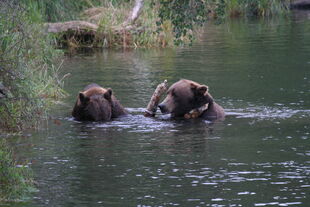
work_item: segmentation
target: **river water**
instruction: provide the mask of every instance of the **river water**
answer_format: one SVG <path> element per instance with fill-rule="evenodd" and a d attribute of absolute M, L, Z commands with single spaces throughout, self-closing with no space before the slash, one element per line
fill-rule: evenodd
<path fill-rule="evenodd" d="M 191 47 L 172 49 L 105 50 L 99 52 L 78 54 L 67 58 L 63 65 L 63 73 L 71 73 L 65 84 L 65 90 L 70 94 L 63 102 L 54 108 L 47 127 L 36 132 L 29 132 L 20 137 L 10 138 L 16 143 L 17 156 L 27 160 L 34 172 L 38 190 L 33 196 L 33 200 L 28 203 L 14 204 L 18 206 L 59 206 L 63 207 L 96 206 L 310 206 L 310 23 L 309 19 L 294 16 L 286 19 L 258 20 L 236 20 L 220 25 L 208 24 L 199 41 Z M 224 107 L 227 114 L 225 121 L 213 123 L 198 119 L 194 120 L 172 120 L 166 115 L 159 114 L 154 118 L 145 118 L 142 114 L 156 86 L 166 78 L 170 85 L 181 78 L 189 79 L 208 85 L 211 93 L 218 103 Z M 94 82 L 113 89 L 114 93 L 131 114 L 105 123 L 80 122 L 74 121 L 70 114 L 78 93 L 86 85 Z"/>

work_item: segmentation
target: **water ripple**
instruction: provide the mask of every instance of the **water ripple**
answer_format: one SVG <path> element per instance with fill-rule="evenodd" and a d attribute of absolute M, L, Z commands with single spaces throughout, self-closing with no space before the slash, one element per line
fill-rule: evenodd
<path fill-rule="evenodd" d="M 255 118 L 261 120 L 285 119 L 287 119 L 296 116 L 296 117 L 305 118 L 310 117 L 310 110 L 297 110 L 291 109 L 287 107 L 279 107 L 281 108 L 275 107 L 269 107 L 263 106 L 261 107 L 257 106 L 254 106 L 250 107 L 235 109 L 225 109 L 227 115 L 235 116 L 238 118 Z"/>
<path fill-rule="evenodd" d="M 126 108 L 130 114 L 126 116 L 119 118 L 112 120 L 114 121 L 108 122 L 93 124 L 95 125 L 91 124 L 93 126 L 99 128 L 115 128 L 120 131 L 121 130 L 128 130 L 128 132 L 152 132 L 161 130 L 165 129 L 169 129 L 173 131 L 175 131 L 174 129 L 176 124 L 170 121 L 169 122 L 170 117 L 166 115 L 160 115 L 155 118 L 144 117 L 143 115 L 142 115 L 145 109 L 143 108 Z"/>

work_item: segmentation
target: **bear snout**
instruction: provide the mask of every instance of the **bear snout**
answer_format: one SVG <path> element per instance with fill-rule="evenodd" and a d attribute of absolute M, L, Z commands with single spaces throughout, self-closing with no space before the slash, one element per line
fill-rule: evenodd
<path fill-rule="evenodd" d="M 165 104 L 163 103 L 159 104 L 158 106 L 161 111 L 161 113 L 165 114 L 168 113 L 169 113 L 169 112 Z"/>

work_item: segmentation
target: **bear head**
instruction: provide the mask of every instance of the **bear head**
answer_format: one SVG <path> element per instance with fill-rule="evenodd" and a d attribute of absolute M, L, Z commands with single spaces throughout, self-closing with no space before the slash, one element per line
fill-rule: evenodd
<path fill-rule="evenodd" d="M 197 83 L 193 81 L 183 79 L 173 84 L 168 90 L 166 98 L 163 101 L 158 107 L 159 107 L 162 113 L 170 113 L 172 117 L 183 117 L 187 113 L 194 109 L 198 108 L 208 103 L 213 103 L 213 98 L 208 92 L 208 86 Z"/>
<path fill-rule="evenodd" d="M 112 89 L 109 88 L 107 89 L 100 87 L 92 87 L 80 93 L 79 92 L 76 103 L 73 110 L 72 114 L 74 118 L 81 121 L 85 120 L 90 121 L 106 121 L 111 119 L 112 115 L 112 101 L 113 97 L 112 93 Z"/>

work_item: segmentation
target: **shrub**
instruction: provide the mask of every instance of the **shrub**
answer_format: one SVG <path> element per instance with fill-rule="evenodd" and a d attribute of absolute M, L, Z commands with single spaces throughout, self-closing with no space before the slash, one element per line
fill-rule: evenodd
<path fill-rule="evenodd" d="M 29 127 L 36 126 L 38 118 L 45 114 L 47 110 L 47 106 L 54 101 L 52 100 L 65 94 L 62 88 L 62 81 L 59 77 L 59 68 L 54 63 L 58 61 L 61 53 L 55 50 L 51 45 L 52 38 L 43 33 L 41 29 L 42 25 L 35 24 L 28 15 L 27 11 L 19 5 L 17 1 L 4 0 L 0 2 L 0 83 L 3 89 L 0 99 L 0 129 L 13 130 L 20 130 Z"/>

